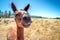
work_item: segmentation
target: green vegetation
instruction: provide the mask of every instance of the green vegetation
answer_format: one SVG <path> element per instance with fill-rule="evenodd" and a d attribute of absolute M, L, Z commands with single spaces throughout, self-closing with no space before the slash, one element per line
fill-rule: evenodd
<path fill-rule="evenodd" d="M 0 18 L 13 18 L 13 15 L 15 14 L 11 13 L 11 11 L 7 11 L 6 9 L 3 13 L 0 9 Z M 33 18 L 46 18 L 48 17 L 36 16 L 30 16 Z M 60 19 L 60 17 L 55 17 L 57 18 L 49 18 L 52 19 Z"/>
<path fill-rule="evenodd" d="M 3 12 L 0 10 L 0 18 L 10 18 L 11 14 L 12 15 L 11 11 L 6 12 L 8 11 L 7 10 Z"/>
<path fill-rule="evenodd" d="M 33 18 L 43 18 L 40 16 L 30 16 Z"/>
<path fill-rule="evenodd" d="M 60 19 L 60 17 L 56 17 L 55 19 Z"/>
<path fill-rule="evenodd" d="M 37 16 L 30 16 L 33 18 L 45 18 L 47 17 Z"/>
<path fill-rule="evenodd" d="M 37 16 L 30 16 L 33 18 L 42 18 L 47 19 L 45 18 L 49 19 L 47 17 Z M 49 18 L 52 19 L 60 19 L 60 17 L 55 17 L 57 18 Z"/>

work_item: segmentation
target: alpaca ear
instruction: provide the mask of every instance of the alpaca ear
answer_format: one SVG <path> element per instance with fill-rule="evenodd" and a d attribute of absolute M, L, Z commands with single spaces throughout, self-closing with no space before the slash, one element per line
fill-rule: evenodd
<path fill-rule="evenodd" d="M 26 11 L 29 9 L 30 5 L 31 4 L 27 4 L 25 8 L 23 9 Z"/>
<path fill-rule="evenodd" d="M 12 1 L 11 6 L 11 7 L 14 13 L 16 10 L 17 10 L 15 5 Z"/>

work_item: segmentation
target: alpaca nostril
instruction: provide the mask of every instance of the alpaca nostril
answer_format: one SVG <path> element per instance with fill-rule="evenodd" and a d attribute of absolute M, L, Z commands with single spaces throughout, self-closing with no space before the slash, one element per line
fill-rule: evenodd
<path fill-rule="evenodd" d="M 27 20 L 27 17 L 23 17 L 23 20 Z"/>
<path fill-rule="evenodd" d="M 30 17 L 23 17 L 23 20 L 26 22 L 30 22 L 31 21 Z"/>

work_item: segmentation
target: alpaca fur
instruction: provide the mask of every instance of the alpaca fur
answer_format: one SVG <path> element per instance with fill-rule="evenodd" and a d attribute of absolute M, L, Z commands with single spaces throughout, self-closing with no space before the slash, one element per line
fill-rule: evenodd
<path fill-rule="evenodd" d="M 13 2 L 11 3 L 11 7 L 14 13 L 15 13 L 15 22 L 16 22 L 16 26 L 17 26 L 17 32 L 14 30 L 14 28 L 11 27 L 11 28 L 8 29 L 8 37 L 7 40 L 24 40 L 24 27 L 27 27 L 30 26 L 31 23 L 30 16 L 27 11 L 29 9 L 30 4 L 27 5 L 23 10 L 17 10 L 17 9 L 15 5 Z M 24 17 L 27 17 L 23 20 Z M 25 20 L 25 19 L 27 19 Z M 26 16 L 27 15 L 27 16 Z M 26 21 L 27 20 L 27 21 Z"/>

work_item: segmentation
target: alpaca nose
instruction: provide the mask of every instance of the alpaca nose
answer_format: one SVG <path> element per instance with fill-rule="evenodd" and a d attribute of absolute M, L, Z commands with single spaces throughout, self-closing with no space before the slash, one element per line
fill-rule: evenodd
<path fill-rule="evenodd" d="M 27 16 L 23 17 L 23 20 L 27 23 L 31 21 L 31 18 L 29 17 L 25 17 Z"/>

